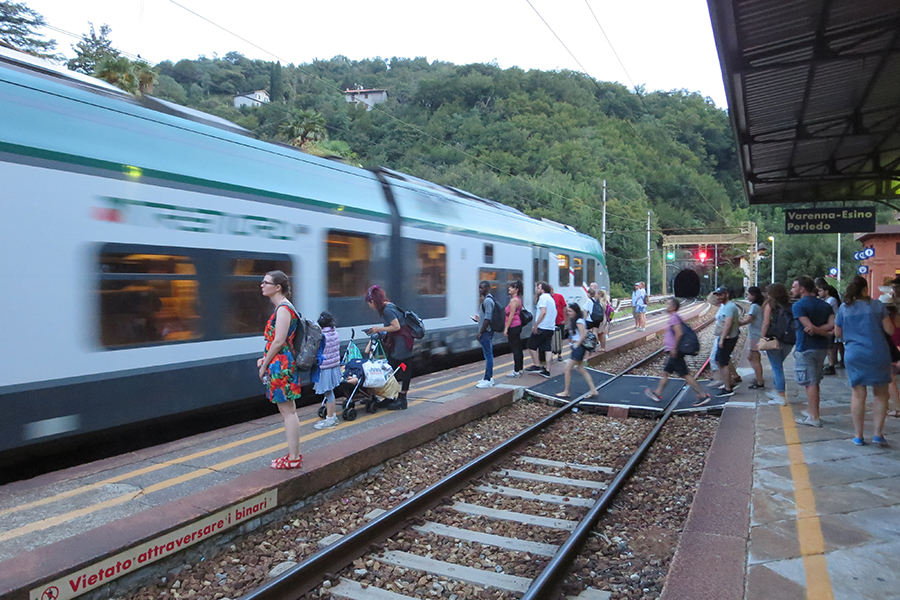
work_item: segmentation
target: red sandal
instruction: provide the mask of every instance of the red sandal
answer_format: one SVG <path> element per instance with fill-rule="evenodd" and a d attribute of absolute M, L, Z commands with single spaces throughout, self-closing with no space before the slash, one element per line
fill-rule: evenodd
<path fill-rule="evenodd" d="M 277 458 L 270 463 L 271 468 L 280 470 L 301 468 L 302 462 L 302 454 L 295 460 L 291 460 L 288 456 Z"/>

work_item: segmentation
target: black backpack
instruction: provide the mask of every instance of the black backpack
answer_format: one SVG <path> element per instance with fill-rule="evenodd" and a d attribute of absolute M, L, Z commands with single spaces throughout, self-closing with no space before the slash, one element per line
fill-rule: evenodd
<path fill-rule="evenodd" d="M 605 318 L 605 311 L 599 301 L 594 300 L 592 305 L 592 309 L 590 315 L 590 320 L 594 323 L 598 324 L 604 322 Z"/>
<path fill-rule="evenodd" d="M 771 336 L 776 338 L 780 342 L 793 346 L 796 342 L 796 334 L 794 318 L 790 307 L 778 307 L 770 317 L 770 326 L 767 333 Z"/>
<path fill-rule="evenodd" d="M 401 322 L 401 327 L 407 327 L 410 332 L 413 339 L 423 339 L 425 335 L 425 328 L 424 323 L 420 317 L 415 312 L 405 310 L 394 304 L 395 308 L 404 316 Z"/>
<path fill-rule="evenodd" d="M 493 309 L 490 318 L 490 324 L 492 332 L 503 332 L 505 326 L 506 318 L 504 310 L 494 298 L 489 294 L 485 297 L 485 301 L 489 296 L 493 302 Z M 483 309 L 484 300 L 481 304 Z"/>
<path fill-rule="evenodd" d="M 681 321 L 682 330 L 682 334 L 678 341 L 677 347 L 677 351 L 684 355 L 695 355 L 699 353 L 700 349 L 699 339 L 693 329 L 683 321 Z"/>

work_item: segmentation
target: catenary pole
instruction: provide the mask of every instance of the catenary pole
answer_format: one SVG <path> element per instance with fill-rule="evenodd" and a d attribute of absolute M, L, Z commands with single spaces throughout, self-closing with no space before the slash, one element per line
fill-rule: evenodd
<path fill-rule="evenodd" d="M 606 236 L 607 196 L 607 184 L 604 178 L 602 185 L 602 221 L 601 244 L 604 257 L 606 256 Z"/>
<path fill-rule="evenodd" d="M 651 283 L 650 279 L 651 275 L 651 211 L 648 211 L 647 226 L 647 265 L 646 288 L 647 303 L 649 304 L 649 300 L 651 287 Z"/>
<path fill-rule="evenodd" d="M 718 289 L 718 244 L 714 244 L 714 289 Z"/>
<path fill-rule="evenodd" d="M 840 285 L 841 281 L 842 272 L 841 267 L 841 257 L 842 251 L 841 253 L 842 245 L 841 247 L 842 242 L 840 233 L 838 233 L 837 246 L 837 281 Z"/>

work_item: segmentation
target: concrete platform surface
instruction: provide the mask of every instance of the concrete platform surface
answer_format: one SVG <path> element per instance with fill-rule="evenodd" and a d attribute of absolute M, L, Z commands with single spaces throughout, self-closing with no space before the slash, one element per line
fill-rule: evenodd
<path fill-rule="evenodd" d="M 794 423 L 806 406 L 805 390 L 793 382 L 793 355 L 785 363 L 789 406 L 770 406 L 764 392 L 746 389 L 754 379 L 751 369 L 738 369 L 745 381 L 724 412 L 662 596 L 663 600 L 710 598 L 718 600 L 815 600 L 900 599 L 900 419 L 888 417 L 884 432 L 892 446 L 885 448 L 874 445 L 854 446 L 850 404 L 851 391 L 842 368 L 821 383 L 821 429 Z M 763 357 L 765 381 L 771 391 L 772 381 L 767 358 Z M 871 440 L 871 394 L 868 404 L 866 438 Z"/>

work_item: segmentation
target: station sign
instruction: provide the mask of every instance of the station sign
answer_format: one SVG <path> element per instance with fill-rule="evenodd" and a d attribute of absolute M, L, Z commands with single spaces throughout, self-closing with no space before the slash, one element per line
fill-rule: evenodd
<path fill-rule="evenodd" d="M 829 275 L 834 277 L 837 276 L 838 272 L 838 270 L 836 267 L 832 267 L 829 271 Z"/>
<path fill-rule="evenodd" d="M 865 275 L 869 273 L 869 267 L 864 265 L 860 265 L 857 269 L 857 273 L 860 275 Z"/>
<path fill-rule="evenodd" d="M 277 506 L 277 489 L 273 489 L 207 516 L 191 524 L 129 549 L 121 553 L 84 567 L 61 578 L 30 590 L 29 600 L 69 600 L 99 587 L 112 580 L 135 571 L 140 568 L 176 553 L 180 550 L 206 540 L 222 531 L 238 525 L 257 517 L 261 513 L 270 511 Z"/>
<path fill-rule="evenodd" d="M 851 208 L 785 209 L 785 234 L 792 234 L 854 233 L 869 232 L 875 231 L 876 225 L 875 221 L 876 209 L 874 205 Z"/>
<path fill-rule="evenodd" d="M 862 250 L 855 252 L 853 256 L 854 260 L 866 260 L 875 257 L 875 250 L 871 247 L 867 247 Z"/>

